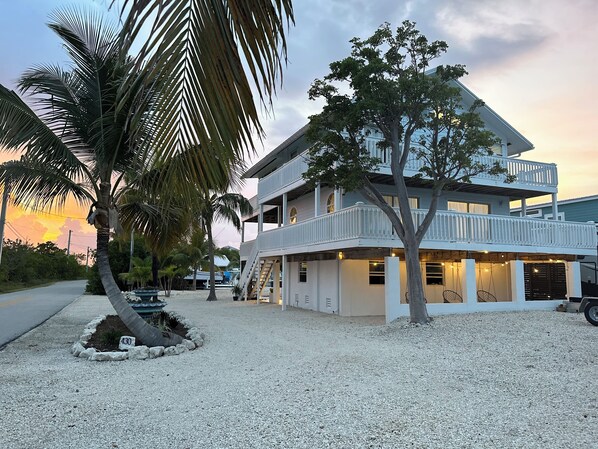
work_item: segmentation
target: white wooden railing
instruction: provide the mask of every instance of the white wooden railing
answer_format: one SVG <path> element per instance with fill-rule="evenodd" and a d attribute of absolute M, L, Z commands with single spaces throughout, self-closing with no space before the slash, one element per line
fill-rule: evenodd
<path fill-rule="evenodd" d="M 512 246 L 529 246 L 550 247 L 566 249 L 595 249 L 597 240 L 595 228 L 593 224 L 493 215 L 481 215 L 442 211 L 438 211 L 425 237 L 423 242 L 438 242 L 486 244 L 496 244 Z M 357 205 L 333 213 L 311 219 L 292 225 L 266 231 L 258 235 L 257 245 L 260 251 L 270 251 L 300 247 L 306 248 L 310 246 L 356 239 L 373 239 L 400 247 L 400 241 L 393 231 L 389 220 L 379 208 L 369 205 Z M 425 215 L 426 210 L 414 210 L 413 215 L 415 223 L 419 224 Z"/>
<path fill-rule="evenodd" d="M 496 156 L 483 156 L 475 159 L 487 165 L 492 165 L 497 162 L 504 168 L 506 168 L 509 175 L 515 175 L 516 181 L 510 186 L 529 187 L 555 188 L 558 184 L 557 169 L 555 164 L 549 164 L 512 158 L 507 158 Z M 302 180 L 302 175 L 307 169 L 307 153 L 306 151 L 265 177 L 260 179 L 258 185 L 258 202 L 275 193 L 297 182 Z M 390 161 L 387 155 L 388 151 L 380 149 L 376 144 L 381 140 L 369 136 L 364 144 L 372 157 L 378 158 L 383 162 L 378 166 L 379 171 L 389 170 Z M 405 176 L 412 176 L 419 172 L 423 162 L 412 156 L 408 161 L 405 172 Z M 501 175 L 480 174 L 472 178 L 473 183 L 481 180 L 503 182 L 505 176 Z"/>

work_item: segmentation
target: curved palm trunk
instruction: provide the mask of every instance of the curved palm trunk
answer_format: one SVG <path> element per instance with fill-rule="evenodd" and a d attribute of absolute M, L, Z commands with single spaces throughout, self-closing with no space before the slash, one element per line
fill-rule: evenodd
<path fill-rule="evenodd" d="M 208 241 L 209 250 L 210 276 L 210 292 L 208 296 L 207 301 L 216 301 L 217 299 L 215 291 L 215 281 L 214 258 L 214 251 L 212 241 L 212 230 L 210 225 L 206 226 Z"/>
<path fill-rule="evenodd" d="M 116 312 L 123 322 L 136 338 L 140 340 L 147 346 L 168 346 L 175 345 L 182 342 L 182 338 L 176 334 L 164 333 L 146 323 L 131 307 L 125 299 L 114 279 L 110 268 L 108 254 L 109 228 L 101 228 L 97 230 L 97 264 L 101 280 L 109 300 Z"/>

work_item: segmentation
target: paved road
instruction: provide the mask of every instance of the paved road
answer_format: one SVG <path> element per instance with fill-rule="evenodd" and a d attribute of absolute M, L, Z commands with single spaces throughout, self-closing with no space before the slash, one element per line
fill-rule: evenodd
<path fill-rule="evenodd" d="M 45 321 L 84 293 L 86 280 L 58 282 L 50 286 L 10 293 L 0 295 L 0 349 L 6 344 L 32 329 Z"/>

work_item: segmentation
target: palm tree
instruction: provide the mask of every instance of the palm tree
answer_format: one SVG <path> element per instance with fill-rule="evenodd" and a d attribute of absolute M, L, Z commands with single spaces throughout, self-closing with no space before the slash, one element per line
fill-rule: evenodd
<path fill-rule="evenodd" d="M 57 66 L 40 66 L 25 73 L 19 83 L 21 93 L 30 95 L 33 109 L 15 93 L 0 84 L 0 149 L 11 151 L 26 149 L 22 159 L 4 164 L 0 170 L 0 181 L 12 180 L 16 203 L 34 210 L 44 210 L 63 206 L 69 196 L 83 204 L 91 204 L 88 220 L 97 228 L 97 262 L 100 275 L 110 302 L 132 333 L 147 344 L 162 345 L 177 343 L 181 339 L 172 335 L 165 337 L 138 317 L 121 294 L 110 271 L 107 248 L 110 231 L 117 220 L 116 205 L 126 172 L 139 173 L 183 151 L 192 142 L 198 142 L 206 149 L 188 157 L 178 167 L 203 188 L 219 184 L 218 174 L 242 158 L 242 147 L 251 142 L 251 132 L 263 135 L 249 82 L 244 72 L 243 60 L 249 68 L 260 98 L 265 102 L 275 92 L 275 82 L 281 67 L 280 52 L 286 58 L 284 20 L 293 21 L 291 0 L 211 0 L 204 2 L 181 0 L 125 1 L 122 11 L 129 10 L 121 31 L 110 25 L 100 16 L 82 13 L 74 9 L 55 13 L 49 26 L 62 39 L 72 61 L 72 69 L 65 70 Z M 155 18 L 150 37 L 135 60 L 126 56 L 144 23 Z M 166 170 L 157 182 L 167 186 L 173 172 Z M 217 135 L 216 144 L 210 142 Z"/>
<path fill-rule="evenodd" d="M 199 206 L 199 216 L 200 222 L 207 235 L 208 242 L 210 269 L 210 292 L 207 299 L 209 301 L 213 301 L 217 300 L 215 290 L 214 250 L 212 227 L 216 220 L 223 220 L 232 223 L 238 231 L 241 227 L 241 221 L 239 217 L 239 213 L 244 215 L 251 213 L 252 207 L 248 200 L 240 194 L 234 193 L 208 193 L 202 199 Z"/>
<path fill-rule="evenodd" d="M 49 65 L 35 67 L 24 73 L 19 82 L 20 93 L 29 95 L 31 107 L 14 92 L 0 85 L 0 147 L 13 151 L 26 148 L 20 160 L 5 163 L 0 170 L 0 180 L 11 180 L 16 203 L 34 210 L 45 210 L 63 206 L 68 198 L 73 196 L 80 204 L 91 203 L 88 221 L 97 228 L 97 247 L 96 262 L 107 295 L 115 310 L 132 333 L 147 345 L 172 345 L 181 341 L 181 337 L 171 334 L 164 335 L 159 330 L 148 325 L 129 305 L 121 293 L 111 273 L 108 257 L 108 240 L 117 220 L 116 205 L 126 171 L 142 172 L 155 155 L 141 159 L 136 142 L 151 139 L 152 117 L 157 98 L 153 90 L 159 80 L 148 81 L 144 70 L 137 70 L 118 41 L 119 31 L 100 16 L 71 9 L 54 13 L 49 26 L 61 38 L 72 61 L 72 67 L 68 70 Z M 148 112 L 143 117 L 137 113 L 140 109 Z"/>

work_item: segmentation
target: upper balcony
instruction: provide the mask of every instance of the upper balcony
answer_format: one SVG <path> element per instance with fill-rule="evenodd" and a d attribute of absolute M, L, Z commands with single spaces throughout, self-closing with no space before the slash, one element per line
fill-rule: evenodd
<path fill-rule="evenodd" d="M 444 211 L 438 211 L 421 245 L 421 249 L 557 254 L 595 255 L 597 240 L 595 224 L 504 216 L 469 214 Z M 337 250 L 360 247 L 402 248 L 402 243 L 394 233 L 390 222 L 382 210 L 372 205 L 359 204 L 336 212 L 260 233 L 257 238 L 257 249 L 263 255 L 274 255 Z M 416 225 L 425 217 L 426 210 L 413 210 Z M 242 253 L 246 256 L 249 242 L 242 244 Z"/>
<path fill-rule="evenodd" d="M 511 174 L 516 177 L 515 182 L 508 184 L 504 183 L 504 176 L 494 176 L 483 174 L 473 177 L 470 185 L 466 185 L 462 190 L 470 190 L 475 191 L 476 188 L 485 187 L 484 192 L 494 188 L 494 193 L 500 193 L 520 198 L 543 195 L 557 192 L 558 179 L 556 165 L 513 158 L 508 158 L 497 156 L 485 156 L 476 159 L 485 164 L 493 164 L 497 162 Z M 302 175 L 307 169 L 306 153 L 303 153 L 259 180 L 258 187 L 258 203 L 264 203 L 268 201 L 305 184 Z M 387 152 L 377 146 L 378 139 L 369 136 L 366 140 L 366 146 L 371 156 L 378 158 L 382 161 L 378 168 L 377 173 L 383 176 L 391 176 L 390 162 Z M 414 157 L 408 161 L 404 174 L 407 179 L 419 173 L 422 163 Z"/>

